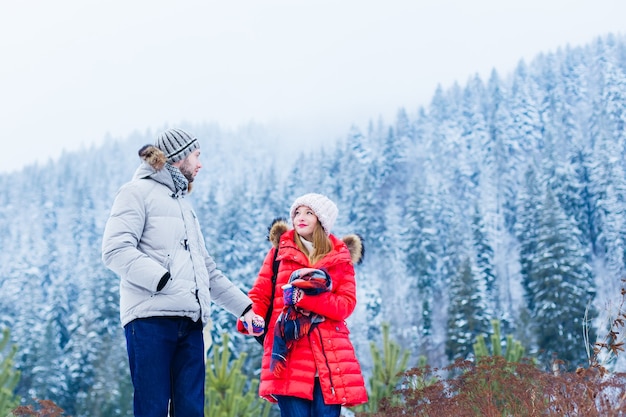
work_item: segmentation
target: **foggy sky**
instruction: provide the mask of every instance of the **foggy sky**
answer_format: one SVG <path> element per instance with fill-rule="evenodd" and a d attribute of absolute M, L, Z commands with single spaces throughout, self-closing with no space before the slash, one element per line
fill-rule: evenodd
<path fill-rule="evenodd" d="M 530 62 L 538 53 L 555 51 L 559 47 L 583 45 L 609 33 L 623 33 L 626 2 L 619 0 L 429 1 L 369 0 L 313 1 L 279 0 L 193 1 L 170 2 L 141 0 L 125 1 L 4 1 L 0 18 L 0 118 L 2 147 L 0 172 L 11 171 L 32 163 L 58 157 L 64 148 L 69 151 L 100 143 L 107 137 L 124 138 L 133 131 L 152 132 L 184 122 L 216 122 L 228 130 L 252 121 L 268 125 L 287 141 L 301 142 L 303 147 L 345 136 L 352 124 L 364 128 L 371 119 L 392 122 L 400 106 L 411 113 L 428 104 L 438 84 L 448 89 L 455 81 L 462 85 L 477 72 L 485 80 L 494 67 L 502 76 L 511 72 L 522 58 Z"/>

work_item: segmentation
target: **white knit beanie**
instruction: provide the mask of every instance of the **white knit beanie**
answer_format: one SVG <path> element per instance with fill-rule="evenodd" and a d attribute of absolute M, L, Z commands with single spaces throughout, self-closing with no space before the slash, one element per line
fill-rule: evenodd
<path fill-rule="evenodd" d="M 327 235 L 329 235 L 336 220 L 338 215 L 338 209 L 334 202 L 327 197 L 320 194 L 311 193 L 300 196 L 296 199 L 292 205 L 290 211 L 290 217 L 293 222 L 296 209 L 301 206 L 306 206 L 312 209 Z"/>
<path fill-rule="evenodd" d="M 174 163 L 183 160 L 195 150 L 199 148 L 199 144 L 197 138 L 189 133 L 181 129 L 173 128 L 160 133 L 157 137 L 155 142 L 155 146 L 165 153 L 168 163 Z"/>

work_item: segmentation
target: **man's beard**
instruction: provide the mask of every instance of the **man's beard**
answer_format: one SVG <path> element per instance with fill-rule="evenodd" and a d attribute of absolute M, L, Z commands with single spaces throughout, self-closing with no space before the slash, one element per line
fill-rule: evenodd
<path fill-rule="evenodd" d="M 194 181 L 193 169 L 190 165 L 188 160 L 186 158 L 180 166 L 179 169 L 188 181 L 190 183 Z"/>

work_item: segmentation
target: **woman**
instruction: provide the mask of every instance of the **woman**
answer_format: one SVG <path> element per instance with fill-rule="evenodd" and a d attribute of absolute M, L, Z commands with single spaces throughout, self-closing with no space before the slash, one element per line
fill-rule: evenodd
<path fill-rule="evenodd" d="M 282 417 L 339 417 L 343 406 L 353 406 L 367 402 L 367 394 L 359 363 L 356 358 L 345 321 L 356 308 L 356 287 L 353 263 L 360 262 L 362 255 L 362 241 L 357 235 L 350 235 L 341 240 L 330 233 L 338 214 L 337 206 L 325 196 L 318 194 L 306 194 L 296 199 L 290 210 L 293 230 L 283 220 L 275 221 L 270 230 L 269 238 L 274 245 L 267 255 L 254 285 L 249 293 L 255 313 L 265 318 L 271 303 L 273 310 L 265 340 L 259 394 L 263 397 L 279 405 Z M 272 263 L 276 249 L 279 264 L 272 301 Z"/>

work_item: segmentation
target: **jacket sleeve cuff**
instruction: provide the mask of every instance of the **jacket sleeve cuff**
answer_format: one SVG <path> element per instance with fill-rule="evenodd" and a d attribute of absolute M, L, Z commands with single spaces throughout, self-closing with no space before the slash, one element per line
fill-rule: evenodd
<path fill-rule="evenodd" d="M 157 292 L 161 291 L 165 286 L 171 277 L 171 275 L 169 271 L 162 276 L 157 286 Z"/>
<path fill-rule="evenodd" d="M 252 304 L 249 304 L 244 310 L 241 314 L 240 316 L 244 316 L 246 313 L 252 309 Z"/>

